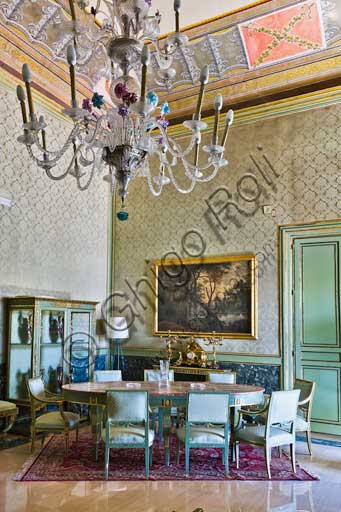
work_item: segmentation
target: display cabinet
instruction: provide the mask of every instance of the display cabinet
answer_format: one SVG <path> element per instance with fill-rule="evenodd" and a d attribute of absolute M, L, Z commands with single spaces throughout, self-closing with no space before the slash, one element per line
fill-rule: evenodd
<path fill-rule="evenodd" d="M 95 363 L 96 351 L 95 333 L 96 317 L 96 302 L 91 302 L 39 297 L 23 297 L 6 298 L 7 338 L 7 400 L 25 404 L 28 400 L 26 385 L 27 378 L 41 375 L 48 390 L 56 393 L 60 388 L 61 384 L 72 381 L 77 382 L 91 380 Z"/>

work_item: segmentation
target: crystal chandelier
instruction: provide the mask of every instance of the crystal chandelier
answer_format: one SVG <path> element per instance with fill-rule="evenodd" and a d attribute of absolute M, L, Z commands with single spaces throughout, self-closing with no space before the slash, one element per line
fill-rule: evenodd
<path fill-rule="evenodd" d="M 140 45 L 153 31 L 155 17 L 149 19 L 148 12 L 151 0 L 121 0 L 109 4 L 112 25 L 105 24 L 109 36 L 106 45 L 108 57 L 113 65 L 119 65 L 122 75 L 113 74 L 110 86 L 111 105 L 105 104 L 103 96 L 95 92 L 91 99 L 85 98 L 80 107 L 76 95 L 75 70 L 77 55 L 74 44 L 67 47 L 67 61 L 69 66 L 71 89 L 71 104 L 62 112 L 73 121 L 73 126 L 63 146 L 57 151 L 50 150 L 47 143 L 46 124 L 43 116 L 38 117 L 33 106 L 31 86 L 31 73 L 26 63 L 22 66 L 22 74 L 26 91 L 19 85 L 16 89 L 21 108 L 23 121 L 23 134 L 17 140 L 25 145 L 30 156 L 39 167 L 43 168 L 49 178 L 58 181 L 71 174 L 76 180 L 80 190 L 87 190 L 96 173 L 101 173 L 104 164 L 109 172 L 102 178 L 109 183 L 113 194 L 117 191 L 121 201 L 121 207 L 117 215 L 119 220 L 127 220 L 128 216 L 125 203 L 129 182 L 139 176 L 145 178 L 153 195 L 159 196 L 163 188 L 171 183 L 181 193 L 190 193 L 197 183 L 213 180 L 220 168 L 228 164 L 224 154 L 229 128 L 233 120 L 233 110 L 227 112 L 224 132 L 219 145 L 218 136 L 219 117 L 224 103 L 219 93 L 214 100 L 214 126 L 210 144 L 204 145 L 202 149 L 207 156 L 204 162 L 199 164 L 199 153 L 202 131 L 207 129 L 208 125 L 200 119 L 205 87 L 209 79 L 209 67 L 205 64 L 200 75 L 200 87 L 196 109 L 193 118 L 182 123 L 188 132 L 190 139 L 185 148 L 167 133 L 169 107 L 167 101 L 158 106 L 158 96 L 152 91 L 147 91 L 147 70 L 150 63 L 149 45 L 143 44 L 140 52 Z M 163 77 L 166 81 L 171 69 L 172 53 L 177 46 L 187 43 L 179 31 L 180 0 L 175 0 L 176 30 L 162 49 L 156 43 L 156 52 L 166 60 Z M 70 153 L 69 165 L 62 173 L 56 174 L 53 169 L 63 156 Z M 138 59 L 140 70 L 140 84 L 131 72 Z M 155 165 L 148 165 L 151 158 L 158 162 L 156 173 L 151 172 Z M 27 95 L 28 113 L 25 105 Z M 121 32 L 117 33 L 117 25 Z"/>

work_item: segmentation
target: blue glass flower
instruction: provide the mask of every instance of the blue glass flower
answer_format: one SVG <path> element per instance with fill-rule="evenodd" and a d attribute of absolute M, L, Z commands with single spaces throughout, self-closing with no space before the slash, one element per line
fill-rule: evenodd
<path fill-rule="evenodd" d="M 104 104 L 104 96 L 102 95 L 100 95 L 96 92 L 93 94 L 92 101 L 93 106 L 100 109 Z"/>
<path fill-rule="evenodd" d="M 159 100 L 158 95 L 153 91 L 149 91 L 147 95 L 147 99 L 150 104 L 155 107 L 157 106 Z"/>
<path fill-rule="evenodd" d="M 170 113 L 170 109 L 169 105 L 167 101 L 165 101 L 160 108 L 160 112 L 162 116 L 163 116 Z"/>

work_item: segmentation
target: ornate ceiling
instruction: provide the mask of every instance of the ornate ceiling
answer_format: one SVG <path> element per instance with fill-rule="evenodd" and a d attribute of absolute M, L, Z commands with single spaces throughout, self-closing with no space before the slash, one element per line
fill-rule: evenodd
<path fill-rule="evenodd" d="M 206 63 L 210 63 L 210 79 L 202 114 L 210 115 L 214 99 L 218 88 L 225 98 L 224 108 L 241 108 L 336 85 L 340 85 L 341 69 L 341 2 L 337 0 L 277 0 L 276 2 L 265 1 L 251 7 L 191 28 L 185 31 L 190 40 L 188 47 L 178 49 L 176 56 L 177 79 L 170 91 L 161 90 L 156 81 L 158 65 L 154 57 L 152 64 L 155 72 L 149 74 L 149 88 L 156 90 L 162 96 L 166 96 L 170 104 L 172 121 L 178 122 L 190 115 L 196 103 L 198 90 L 198 79 L 201 67 Z M 68 45 L 72 39 L 72 26 L 68 3 L 64 0 L 0 0 L 0 60 L 4 76 L 20 78 L 21 64 L 27 60 L 32 70 L 35 90 L 59 105 L 66 105 L 69 101 L 68 69 L 64 57 Z M 105 74 L 106 52 L 104 47 L 94 43 L 96 52 L 84 51 L 78 67 L 79 76 L 78 87 L 80 94 L 86 96 L 95 88 L 105 89 L 105 79 L 98 85 L 101 73 Z M 99 30 L 92 16 L 84 14 L 77 7 L 77 17 L 94 39 Z"/>

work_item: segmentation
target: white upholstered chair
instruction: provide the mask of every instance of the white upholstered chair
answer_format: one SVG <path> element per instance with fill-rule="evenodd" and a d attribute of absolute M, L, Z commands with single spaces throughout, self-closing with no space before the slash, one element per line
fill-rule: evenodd
<path fill-rule="evenodd" d="M 235 384 L 236 382 L 236 373 L 234 372 L 227 372 L 221 373 L 209 372 L 207 376 L 207 378 L 208 382 L 215 383 L 220 383 Z"/>
<path fill-rule="evenodd" d="M 152 421 L 152 425 L 155 426 L 155 419 L 158 418 L 158 434 L 161 441 L 163 440 L 163 423 L 164 425 L 163 416 L 163 409 L 156 407 L 150 408 L 150 410 Z M 161 375 L 160 370 L 148 369 L 144 369 L 144 381 L 149 382 L 159 382 L 161 379 Z M 169 370 L 169 379 L 172 383 L 174 380 L 174 370 Z M 177 416 L 177 410 L 174 406 L 171 410 L 171 416 Z"/>
<path fill-rule="evenodd" d="M 185 444 L 185 460 L 186 476 L 189 476 L 189 464 L 190 448 L 222 448 L 223 460 L 225 467 L 225 473 L 228 474 L 228 452 L 230 432 L 229 425 L 229 394 L 217 392 L 189 392 L 187 398 L 186 416 L 185 425 L 176 429 L 177 443 L 177 464 L 179 464 L 179 452 L 181 443 Z"/>
<path fill-rule="evenodd" d="M 252 411 L 252 416 L 266 412 L 266 420 L 265 425 L 260 425 L 241 427 L 242 422 L 240 421 L 238 426 L 234 432 L 233 447 L 235 451 L 237 467 L 239 467 L 239 442 L 243 442 L 263 446 L 265 455 L 268 478 L 271 479 L 270 463 L 271 459 L 271 451 L 273 447 L 280 447 L 284 445 L 289 445 L 292 467 L 293 471 L 296 472 L 295 455 L 295 426 L 297 413 L 297 409 L 300 392 L 299 390 L 292 390 L 290 391 L 278 391 L 271 394 L 269 401 L 264 410 L 258 411 Z M 238 412 L 241 421 L 243 413 L 250 416 L 250 411 L 246 411 L 242 409 Z"/>
<path fill-rule="evenodd" d="M 143 390 L 123 390 L 125 391 L 108 390 L 106 395 L 107 399 L 107 416 L 106 425 L 102 432 L 102 438 L 105 443 L 105 460 L 104 477 L 108 478 L 110 448 L 143 448 L 145 451 L 145 468 L 146 478 L 149 478 L 149 467 L 152 462 L 152 449 L 154 438 L 154 431 L 149 428 L 149 404 L 148 392 Z"/>
<path fill-rule="evenodd" d="M 41 431 L 44 435 L 41 442 L 44 442 L 45 433 L 63 433 L 65 438 L 65 452 L 67 456 L 69 446 L 69 431 L 76 429 L 76 443 L 78 443 L 78 433 L 80 417 L 78 414 L 63 410 L 63 399 L 61 395 L 51 393 L 44 388 L 44 384 L 41 377 L 28 379 L 27 384 L 31 408 L 31 451 L 34 451 L 36 433 Z M 47 408 L 48 405 L 58 405 L 58 411 L 46 412 L 38 416 L 37 412 Z"/>
<path fill-rule="evenodd" d="M 95 371 L 94 372 L 94 382 L 111 382 L 122 381 L 122 374 L 121 370 L 97 370 Z"/>

